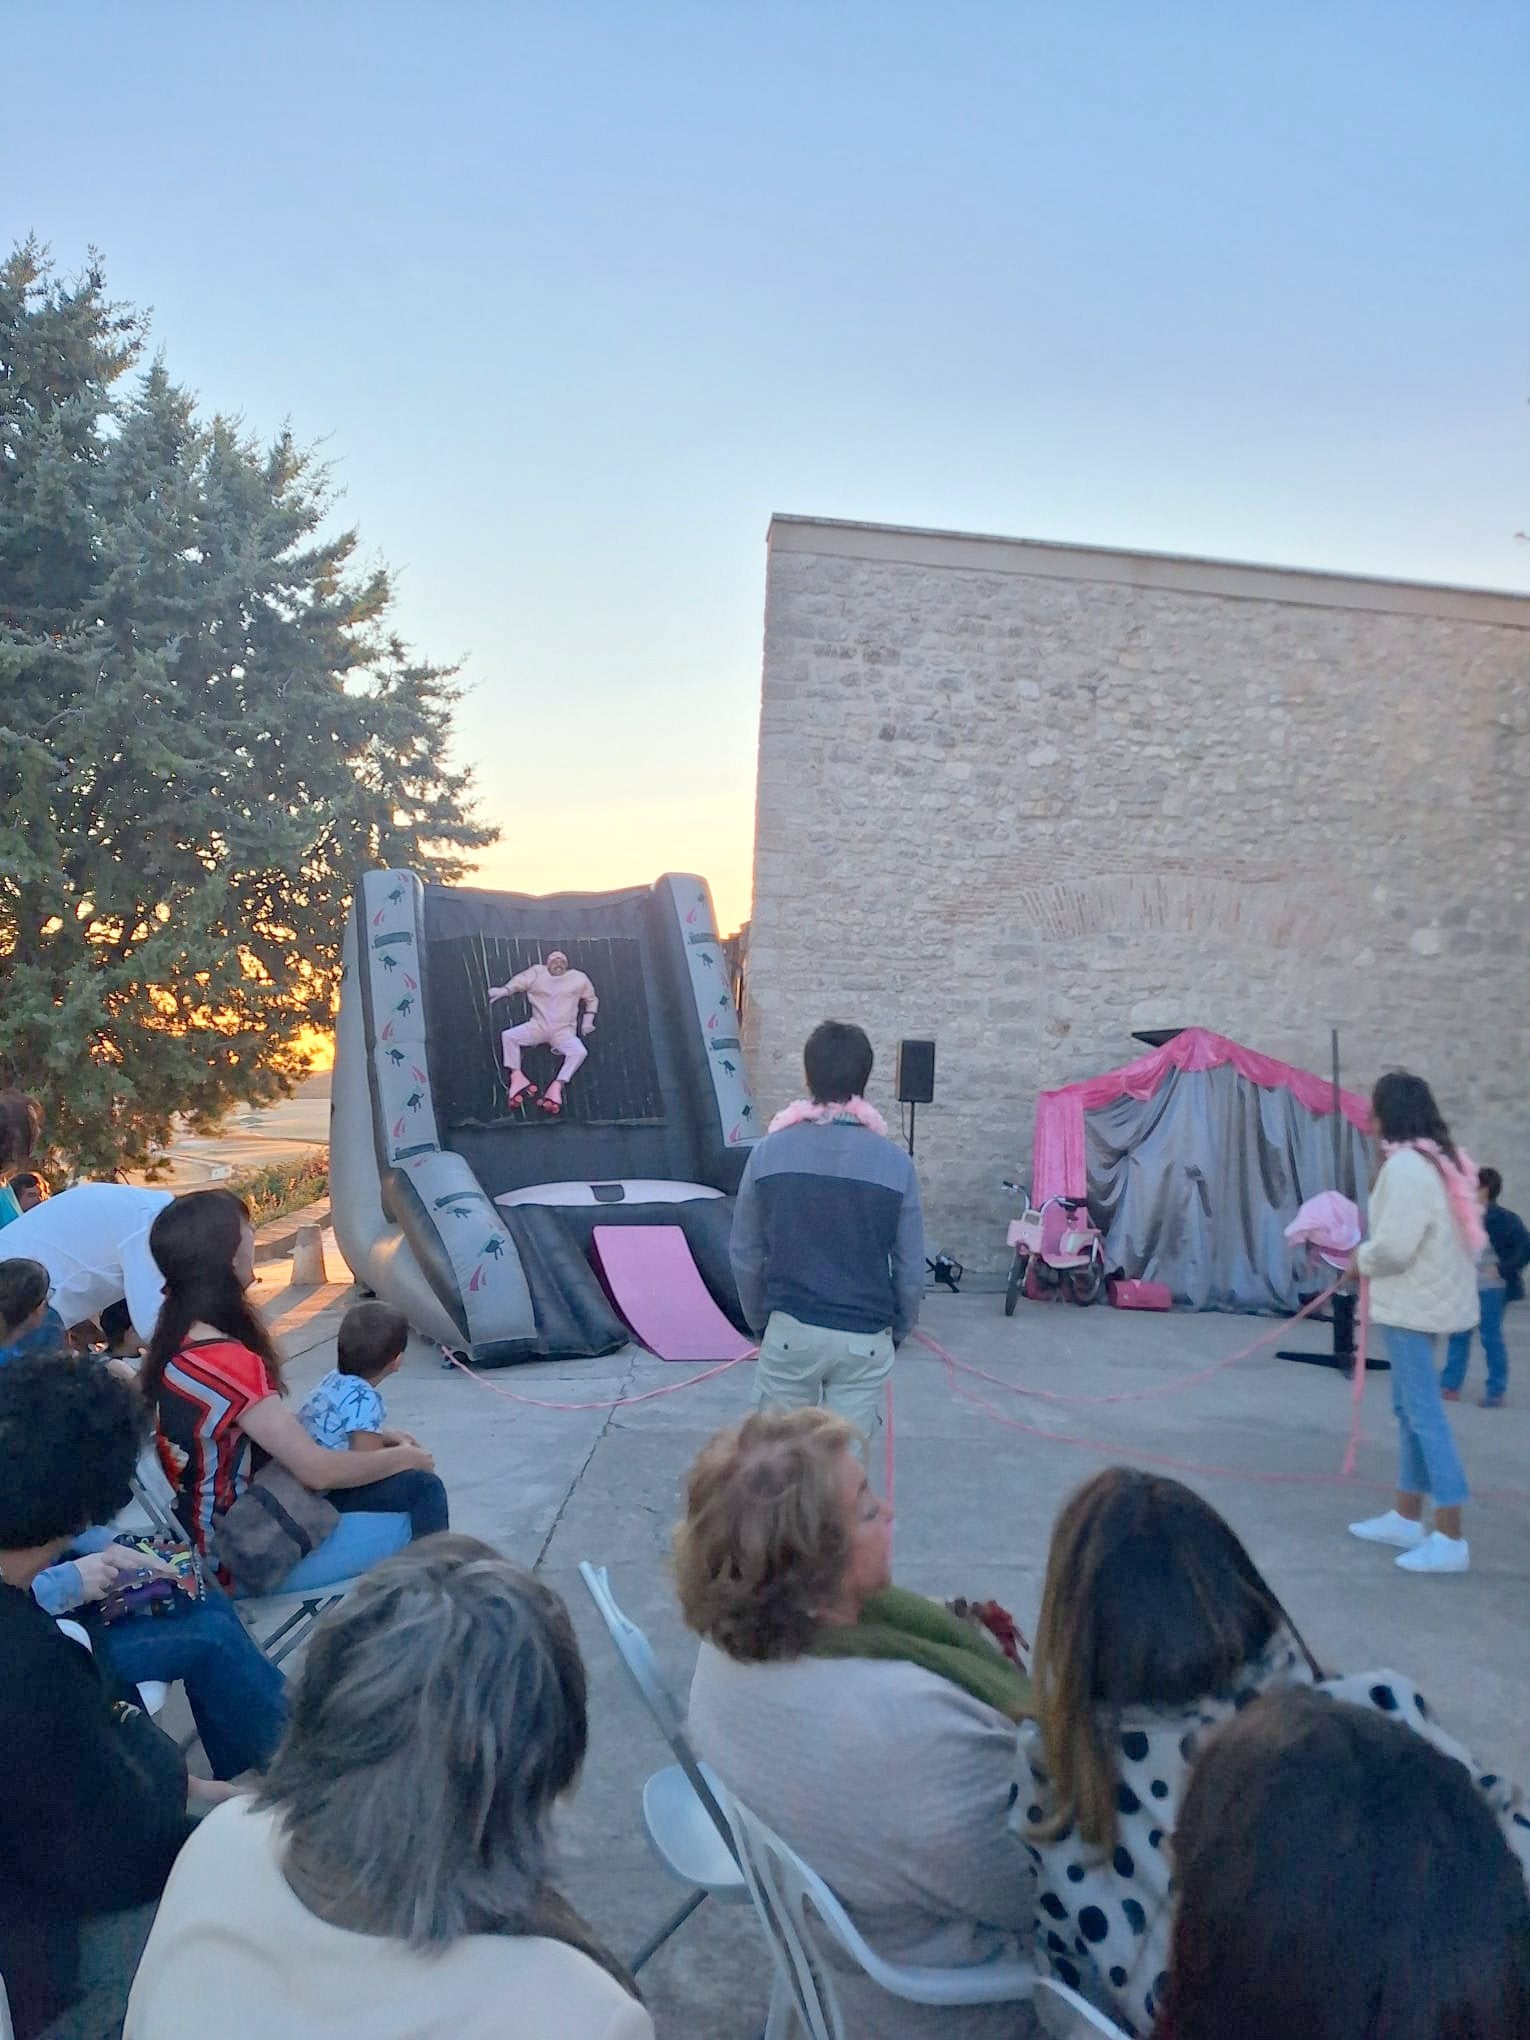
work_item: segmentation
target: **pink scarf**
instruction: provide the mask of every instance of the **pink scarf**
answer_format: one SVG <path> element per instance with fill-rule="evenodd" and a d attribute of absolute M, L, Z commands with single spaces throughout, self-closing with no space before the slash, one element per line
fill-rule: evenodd
<path fill-rule="evenodd" d="M 1457 1161 L 1453 1162 L 1433 1139 L 1422 1138 L 1411 1142 L 1383 1143 L 1383 1151 L 1388 1157 L 1407 1147 L 1412 1147 L 1432 1160 L 1441 1175 L 1457 1231 L 1465 1250 L 1474 1261 L 1486 1245 L 1487 1237 L 1478 1196 L 1478 1169 L 1464 1149 L 1457 1148 Z"/>
<path fill-rule="evenodd" d="M 885 1137 L 889 1131 L 883 1117 L 860 1096 L 841 1103 L 824 1104 L 808 1099 L 800 1099 L 787 1106 L 772 1119 L 768 1130 L 772 1133 L 800 1124 L 819 1124 L 854 1123 Z"/>

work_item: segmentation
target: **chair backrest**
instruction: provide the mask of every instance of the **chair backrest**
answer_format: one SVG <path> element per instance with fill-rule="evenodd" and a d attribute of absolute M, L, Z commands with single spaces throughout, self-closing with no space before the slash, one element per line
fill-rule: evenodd
<path fill-rule="evenodd" d="M 0 2040 L 14 2040 L 14 2030 L 3 1978 L 0 1978 Z"/>
<path fill-rule="evenodd" d="M 1053 1978 L 1044 1978 L 1037 1980 L 1033 2000 L 1034 2008 L 1043 2031 L 1054 2040 L 1085 2040 L 1094 2035 L 1114 2036 L 1114 2040 L 1127 2040 L 1123 2030 L 1075 1991 Z"/>
<path fill-rule="evenodd" d="M 580 1575 L 607 1626 L 622 1662 L 661 1733 L 730 1851 L 735 1848 L 728 1822 L 699 1763 L 686 1732 L 684 1714 L 665 1681 L 647 1636 L 620 1608 L 611 1589 L 606 1568 L 582 1561 L 579 1566 Z"/>
<path fill-rule="evenodd" d="M 866 1947 L 821 1879 L 771 1830 L 721 1786 L 718 1795 L 732 1831 L 734 1849 L 771 1949 L 773 1961 L 809 2040 L 846 2040 L 847 2031 L 840 2013 L 831 1978 L 822 1961 L 814 1961 L 814 1922 L 819 1921 L 856 1956 Z"/>

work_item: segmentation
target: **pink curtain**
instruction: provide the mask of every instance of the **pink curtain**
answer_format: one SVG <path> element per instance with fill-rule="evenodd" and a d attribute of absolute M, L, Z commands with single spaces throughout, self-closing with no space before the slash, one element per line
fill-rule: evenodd
<path fill-rule="evenodd" d="M 1332 1081 L 1261 1054 L 1208 1030 L 1192 1028 L 1115 1071 L 1040 1095 L 1037 1101 L 1030 1196 L 1035 1204 L 1052 1195 L 1086 1196 L 1085 1113 L 1103 1108 L 1126 1096 L 1144 1100 L 1154 1093 L 1171 1070 L 1207 1071 L 1229 1063 L 1257 1086 L 1290 1090 L 1309 1111 L 1324 1116 L 1333 1108 Z M 1370 1102 L 1359 1093 L 1340 1090 L 1340 1105 L 1345 1117 L 1361 1132 L 1370 1131 Z"/>

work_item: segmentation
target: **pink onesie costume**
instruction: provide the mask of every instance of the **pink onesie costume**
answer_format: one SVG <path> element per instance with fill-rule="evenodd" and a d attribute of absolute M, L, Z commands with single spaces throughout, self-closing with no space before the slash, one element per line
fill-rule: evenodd
<path fill-rule="evenodd" d="M 501 1033 L 503 1059 L 513 1078 L 522 1072 L 522 1048 L 539 1044 L 549 1045 L 563 1057 L 556 1081 L 564 1085 L 585 1061 L 588 1053 L 581 1038 L 580 1007 L 584 1008 L 583 1033 L 591 1032 L 599 1001 L 590 978 L 573 968 L 557 975 L 539 963 L 518 974 L 503 987 L 490 990 L 490 1000 L 523 991 L 530 1002 L 532 1018 Z"/>

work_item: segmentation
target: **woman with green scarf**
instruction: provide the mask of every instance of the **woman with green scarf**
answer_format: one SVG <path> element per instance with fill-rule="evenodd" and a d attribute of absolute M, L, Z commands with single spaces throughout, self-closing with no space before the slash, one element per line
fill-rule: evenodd
<path fill-rule="evenodd" d="M 709 1442 L 692 1468 L 674 1556 L 682 1610 L 702 1644 L 690 1698 L 690 1733 L 699 1752 L 737 1796 L 825 1877 L 872 1946 L 891 1962 L 953 1967 L 1027 1955 L 1034 1907 L 1033 1873 L 1006 1820 L 1014 1792 L 1016 1723 L 1032 1713 L 1030 1682 L 981 1627 L 890 1583 L 891 1511 L 868 1485 L 848 1422 L 820 1408 L 757 1413 Z M 1006 2040 L 1025 2029 L 1025 2012 L 1015 2004 L 934 2009 L 891 1998 L 858 1974 L 836 1973 L 835 1984 L 850 2030 L 893 2040 Z"/>

